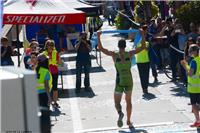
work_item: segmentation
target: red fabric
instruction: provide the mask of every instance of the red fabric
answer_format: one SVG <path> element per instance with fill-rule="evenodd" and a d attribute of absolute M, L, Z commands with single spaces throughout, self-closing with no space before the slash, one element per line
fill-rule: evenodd
<path fill-rule="evenodd" d="M 58 66 L 54 65 L 50 64 L 52 65 L 49 65 L 49 69 L 52 75 L 53 74 L 57 74 L 58 72 Z M 53 58 L 52 57 L 52 53 L 48 53 L 49 59 Z M 58 62 L 59 58 L 60 58 L 58 52 L 57 55 L 56 59 Z"/>
<path fill-rule="evenodd" d="M 27 48 L 25 52 L 27 54 L 25 55 L 30 55 L 31 53 L 31 49 L 29 48 Z"/>
<path fill-rule="evenodd" d="M 6 24 L 81 24 L 86 23 L 86 18 L 84 13 L 80 13 L 82 14 L 55 14 L 47 14 L 49 15 L 43 14 L 30 14 L 26 15 L 22 14 L 4 14 L 3 17 L 3 23 Z M 70 19 L 72 18 L 77 18 L 75 19 Z"/>

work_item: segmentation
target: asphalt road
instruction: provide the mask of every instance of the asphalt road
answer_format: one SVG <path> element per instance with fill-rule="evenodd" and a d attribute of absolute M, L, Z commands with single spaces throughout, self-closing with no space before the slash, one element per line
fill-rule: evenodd
<path fill-rule="evenodd" d="M 133 94 L 132 95 L 133 110 L 132 119 L 135 129 L 134 131 L 130 131 L 125 124 L 123 128 L 118 128 L 116 124 L 117 120 L 117 114 L 114 107 L 113 92 L 115 85 L 115 78 L 116 74 L 112 58 L 102 54 L 102 68 L 97 64 L 95 59 L 92 60 L 92 65 L 90 77 L 92 90 L 91 92 L 85 92 L 83 89 L 80 94 L 75 94 L 75 59 L 76 53 L 68 53 L 61 56 L 68 65 L 68 71 L 64 72 L 63 78 L 64 82 L 64 90 L 61 92 L 61 85 L 58 86 L 60 91 L 59 98 L 60 109 L 52 110 L 51 120 L 53 133 L 71 133 L 75 132 L 86 133 L 130 133 L 128 132 L 138 133 L 200 133 L 196 128 L 190 128 L 190 124 L 193 122 L 194 118 L 191 112 L 191 107 L 189 104 L 190 101 L 185 89 L 181 83 L 177 82 L 178 83 L 169 82 L 170 80 L 161 72 L 159 72 L 158 79 L 158 83 L 154 84 L 150 71 L 150 78 L 149 91 L 152 95 L 143 98 L 137 67 L 133 66 L 131 70 L 134 82 Z M 120 36 L 117 34 L 107 34 L 102 36 L 102 42 L 104 47 L 110 50 L 117 50 L 117 43 Z M 116 27 L 111 27 L 105 22 L 102 29 L 113 29 Z M 127 40 L 128 50 L 132 45 L 131 41 Z M 123 98 L 122 102 L 123 108 L 123 112 L 125 112 L 125 102 Z M 13 57 L 15 64 L 17 64 L 17 58 Z M 123 121 L 126 123 L 126 116 Z M 95 55 L 94 51 L 91 55 Z M 82 74 L 82 79 L 85 77 Z M 59 77 L 59 84 L 60 82 L 60 75 Z M 23 62 L 21 66 L 23 67 Z"/>
<path fill-rule="evenodd" d="M 185 132 L 190 133 L 197 132 L 197 128 L 190 128 L 190 123 L 192 123 L 194 118 L 191 112 L 191 107 L 189 104 L 189 99 L 185 89 L 181 83 L 177 82 L 178 83 L 169 82 L 169 79 L 160 71 L 158 78 L 159 82 L 155 84 L 153 82 L 153 78 L 150 73 L 150 78 L 149 91 L 152 95 L 143 98 L 137 67 L 135 66 L 132 67 L 132 74 L 134 82 L 134 86 L 132 98 L 133 108 L 132 120 L 135 127 L 134 131 L 129 130 L 126 125 L 122 128 L 119 129 L 116 124 L 117 118 L 117 114 L 114 107 L 113 96 L 113 92 L 115 85 L 115 80 L 116 72 L 111 57 L 102 54 L 102 68 L 97 64 L 95 59 L 92 60 L 92 66 L 90 75 L 92 91 L 86 93 L 83 89 L 80 94 L 75 94 L 75 53 L 61 55 L 62 57 L 67 63 L 69 67 L 68 71 L 64 73 L 64 91 L 60 93 L 60 99 L 59 103 L 62 107 L 58 110 L 54 110 L 51 118 L 52 122 L 52 132 L 57 133 L 68 133 L 77 132 L 92 133 L 96 132 L 107 133 L 117 133 L 115 132 L 126 133 L 130 132 L 139 133 L 181 133 Z M 117 42 L 120 37 L 116 34 L 107 34 L 102 36 L 102 45 L 110 50 L 117 50 Z M 115 29 L 111 27 L 104 23 L 103 29 Z M 127 44 L 129 48 L 133 45 L 128 39 Z M 125 100 L 122 101 L 123 106 L 123 110 L 125 113 Z M 91 53 L 95 56 L 95 51 Z M 124 124 L 126 121 L 126 116 L 124 119 Z M 85 77 L 82 74 L 82 79 Z"/>

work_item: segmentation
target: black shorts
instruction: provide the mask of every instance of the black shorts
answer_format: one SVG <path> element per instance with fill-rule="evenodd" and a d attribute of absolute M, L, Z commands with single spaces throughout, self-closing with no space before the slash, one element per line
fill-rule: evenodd
<path fill-rule="evenodd" d="M 52 89 L 53 91 L 57 91 L 58 90 L 57 85 L 58 87 L 58 74 L 52 74 Z"/>
<path fill-rule="evenodd" d="M 44 93 L 39 94 L 39 105 L 43 107 L 48 107 L 48 97 L 46 92 Z"/>
<path fill-rule="evenodd" d="M 190 100 L 192 105 L 199 104 L 200 104 L 200 93 L 190 93 Z"/>

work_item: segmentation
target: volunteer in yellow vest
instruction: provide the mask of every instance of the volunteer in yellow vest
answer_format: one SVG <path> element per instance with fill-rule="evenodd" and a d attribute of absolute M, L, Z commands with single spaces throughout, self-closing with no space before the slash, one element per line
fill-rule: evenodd
<path fill-rule="evenodd" d="M 49 70 L 52 76 L 52 82 L 53 98 L 53 103 L 54 107 L 59 107 L 58 102 L 57 104 L 58 98 L 58 87 L 57 89 L 58 81 L 58 65 L 61 64 L 62 64 L 62 62 L 60 58 L 59 54 L 56 50 L 55 47 L 55 43 L 54 41 L 50 39 L 51 40 L 47 40 L 45 44 L 45 49 L 44 53 L 47 57 L 48 55 L 49 61 Z"/>
<path fill-rule="evenodd" d="M 144 36 L 143 30 L 141 30 L 142 38 L 142 46 L 134 50 L 132 50 L 128 52 L 125 51 L 126 45 L 126 41 L 123 39 L 119 40 L 118 43 L 119 52 L 110 51 L 102 46 L 100 38 L 101 32 L 102 31 L 98 31 L 97 36 L 98 34 L 98 42 L 99 42 L 98 46 L 99 50 L 103 52 L 105 54 L 112 57 L 114 64 L 115 62 L 115 66 L 117 73 L 116 80 L 116 84 L 114 94 L 114 99 L 116 111 L 118 112 L 118 118 L 117 123 L 118 127 L 122 127 L 123 125 L 123 121 L 124 113 L 122 112 L 122 108 L 121 104 L 122 94 L 125 93 L 126 106 L 127 117 L 127 121 L 126 121 L 129 128 L 133 128 L 132 121 L 131 123 L 132 104 L 132 100 L 131 102 L 132 95 L 133 83 L 131 71 L 131 60 L 133 55 L 145 49 Z"/>
<path fill-rule="evenodd" d="M 37 57 L 38 63 L 36 68 L 37 80 L 37 91 L 39 95 L 39 105 L 41 108 L 41 114 L 42 114 L 40 118 L 41 127 L 41 132 L 44 133 L 51 133 L 50 124 L 49 106 L 51 102 L 50 92 L 50 88 L 49 83 L 51 80 L 51 75 L 48 69 L 48 58 L 43 54 L 42 54 Z M 47 114 L 48 112 L 48 116 Z"/>
<path fill-rule="evenodd" d="M 148 49 L 143 49 L 145 50 L 143 50 L 139 53 L 136 54 L 136 61 L 139 73 L 141 84 L 143 91 L 144 96 L 146 94 L 148 94 L 148 91 L 149 77 L 150 63 Z M 143 26 L 142 27 L 143 31 L 144 29 L 144 34 L 146 34 L 147 30 L 147 26 L 145 25 Z M 145 41 L 145 44 L 147 48 L 149 47 L 149 42 Z M 136 47 L 141 47 L 141 44 L 140 44 Z"/>
<path fill-rule="evenodd" d="M 48 59 L 45 55 L 41 54 L 43 55 L 39 55 L 37 58 L 38 61 L 36 69 L 37 77 L 37 91 L 39 95 L 39 98 L 40 106 L 44 106 L 46 107 L 48 106 L 48 102 L 52 101 L 51 100 L 50 93 L 50 89 L 49 82 L 51 79 L 51 75 L 48 69 L 49 68 L 48 65 Z"/>
<path fill-rule="evenodd" d="M 192 58 L 193 58 L 190 63 L 190 66 L 188 66 L 188 62 L 185 61 L 187 60 L 182 60 L 181 63 L 184 68 L 185 69 L 188 76 L 188 83 L 187 90 L 190 96 L 190 99 L 192 107 L 192 111 L 194 114 L 196 120 L 195 121 L 191 126 L 192 127 L 200 127 L 200 121 L 199 110 L 198 106 L 200 105 L 200 62 L 199 49 L 198 45 L 194 44 L 193 44 L 189 46 L 189 53 Z"/>

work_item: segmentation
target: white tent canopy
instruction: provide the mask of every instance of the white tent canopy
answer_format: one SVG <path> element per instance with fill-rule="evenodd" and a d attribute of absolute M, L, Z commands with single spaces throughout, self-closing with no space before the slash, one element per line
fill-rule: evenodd
<path fill-rule="evenodd" d="M 60 0 L 32 0 L 32 2 L 29 1 L 31 0 L 11 0 L 13 1 L 8 1 L 4 4 L 3 23 L 6 24 L 82 24 L 86 22 L 86 17 L 84 12 L 73 9 L 74 8 L 66 5 L 68 4 L 62 4 L 64 3 Z"/>

